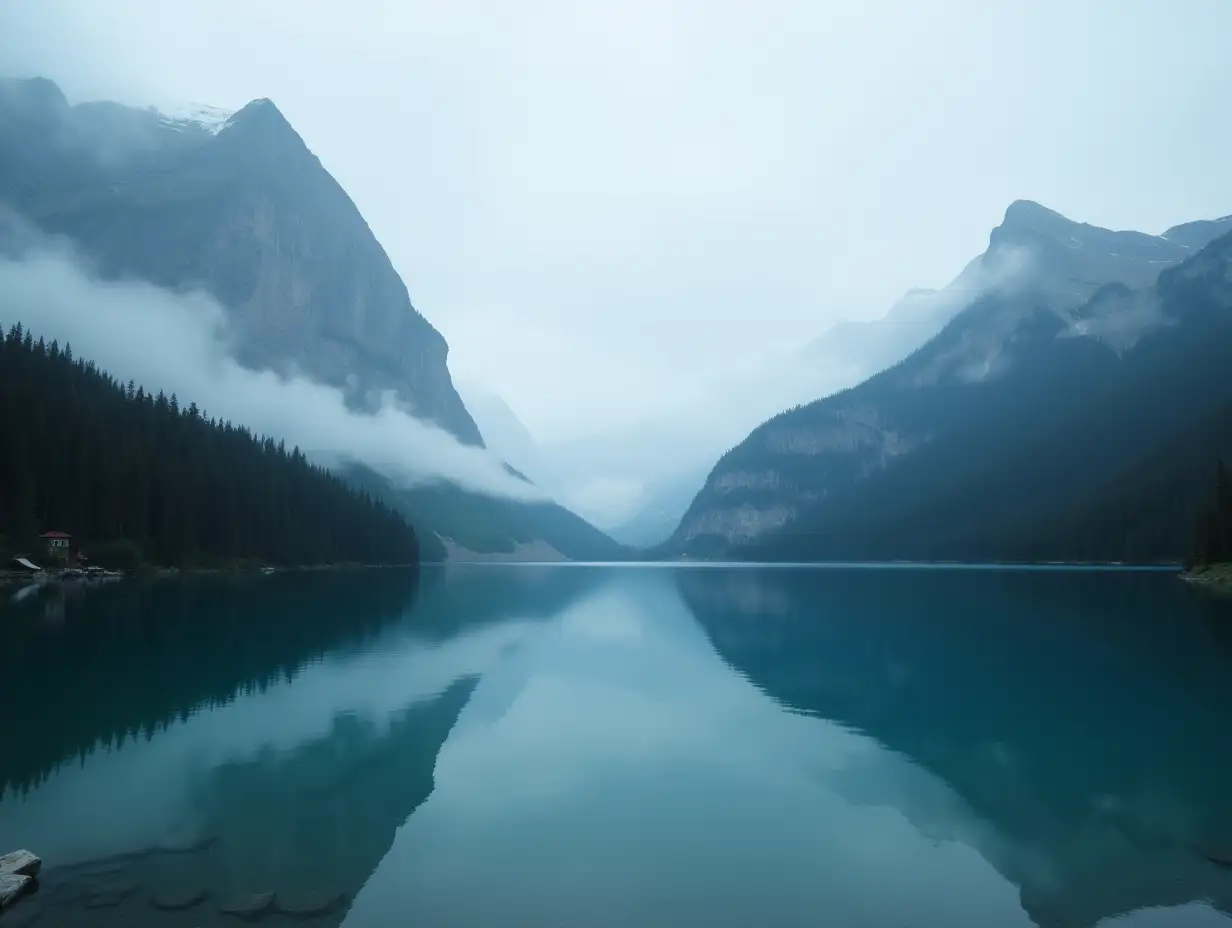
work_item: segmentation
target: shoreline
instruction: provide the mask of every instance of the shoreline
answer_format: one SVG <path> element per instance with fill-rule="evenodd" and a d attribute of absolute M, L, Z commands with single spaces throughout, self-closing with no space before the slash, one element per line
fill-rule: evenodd
<path fill-rule="evenodd" d="M 36 582 L 48 584 L 60 583 L 132 580 L 186 576 L 271 574 L 296 572 L 350 571 L 357 570 L 418 568 L 421 564 L 377 564 L 341 563 L 333 564 L 286 566 L 252 565 L 217 567 L 172 567 L 150 566 L 98 575 L 64 574 L 62 570 L 45 570 L 38 572 L 0 570 L 0 586 Z"/>
<path fill-rule="evenodd" d="M 1179 576 L 1185 582 L 1212 592 L 1232 595 L 1232 563 L 1217 563 L 1183 571 Z"/>

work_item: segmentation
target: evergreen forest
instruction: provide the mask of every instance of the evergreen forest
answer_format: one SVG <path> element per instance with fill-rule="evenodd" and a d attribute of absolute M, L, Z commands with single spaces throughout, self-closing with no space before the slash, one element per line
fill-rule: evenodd
<path fill-rule="evenodd" d="M 86 554 L 91 564 L 129 568 L 143 565 L 213 567 L 246 565 L 409 564 L 418 562 L 418 543 L 412 528 L 398 514 L 274 438 L 256 435 L 243 426 L 213 418 L 194 403 L 182 404 L 176 395 L 152 394 L 131 382 L 123 384 L 54 341 L 47 343 L 16 323 L 0 344 L 0 556 L 25 555 L 43 561 L 38 535 L 51 530 L 72 534 L 72 552 Z"/>

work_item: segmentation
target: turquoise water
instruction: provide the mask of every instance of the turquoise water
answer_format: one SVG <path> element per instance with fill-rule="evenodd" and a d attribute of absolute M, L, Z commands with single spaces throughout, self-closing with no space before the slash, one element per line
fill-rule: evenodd
<path fill-rule="evenodd" d="M 258 924 L 335 926 L 755 926 L 1232 926 L 1232 872 L 1207 857 L 1232 857 L 1232 608 L 1162 573 L 889 568 L 485 567 L 426 569 L 420 577 L 389 571 L 112 585 L 68 595 L 36 592 L 0 607 L 0 852 L 27 846 L 46 859 L 41 891 L 0 918 L 0 926 L 238 925 L 237 908 Z"/>

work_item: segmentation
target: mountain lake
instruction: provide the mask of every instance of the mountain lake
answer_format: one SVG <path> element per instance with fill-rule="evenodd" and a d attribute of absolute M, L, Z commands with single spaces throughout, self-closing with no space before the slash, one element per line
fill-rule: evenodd
<path fill-rule="evenodd" d="M 912 567 L 477 565 L 123 582 L 83 591 L 4 589 L 0 621 L 0 853 L 27 847 L 44 859 L 39 888 L 0 915 L 0 927 L 208 926 L 238 924 L 452 928 L 681 928 L 950 928 L 1232 925 L 1232 606 L 1161 571 Z"/>

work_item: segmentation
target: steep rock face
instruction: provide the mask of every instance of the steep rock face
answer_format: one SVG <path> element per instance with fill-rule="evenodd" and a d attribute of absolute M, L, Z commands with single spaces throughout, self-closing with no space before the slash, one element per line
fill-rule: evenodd
<path fill-rule="evenodd" d="M 1007 507 L 994 518 L 1018 519 L 1028 499 L 1051 500 L 1060 485 L 1093 478 L 1129 449 L 1132 424 L 1109 430 L 1101 447 L 1087 446 L 1100 427 L 1083 427 L 1080 417 L 1098 403 L 1109 403 L 1103 423 L 1114 421 L 1117 398 L 1106 399 L 1113 383 L 1163 381 L 1172 397 L 1184 396 L 1180 383 L 1215 375 L 1223 342 L 1221 310 L 1194 320 L 1192 308 L 1199 292 L 1206 302 L 1223 305 L 1225 239 L 1195 255 L 1195 249 L 1223 230 L 1223 222 L 1188 225 L 1184 244 L 1164 238 L 1085 227 L 1035 204 L 1014 203 L 978 265 L 1002 262 L 1014 272 L 993 276 L 995 282 L 924 347 L 899 364 L 853 388 L 772 418 L 721 458 L 663 552 L 698 556 L 849 557 L 989 557 L 971 537 L 946 534 L 957 523 L 937 500 L 961 509 L 981 498 Z M 1037 438 L 1052 457 L 1024 467 L 1021 457 Z M 1222 334 L 1206 345 L 1192 336 L 1210 324 Z M 1053 454 L 1064 426 L 1074 454 Z M 1184 261 L 1156 286 L 1136 289 Z M 1185 352 L 1195 352 L 1193 366 L 1186 372 Z M 1053 466 L 1062 460 L 1073 462 L 1069 470 Z M 1019 486 L 999 479 L 1012 474 Z"/>
<path fill-rule="evenodd" d="M 422 419 L 435 422 L 469 444 L 483 444 L 478 431 L 450 382 L 445 339 L 414 309 L 400 277 L 352 202 L 270 100 L 256 100 L 226 119 L 202 122 L 103 102 L 70 106 L 51 81 L 0 81 L 0 198 L 45 232 L 68 236 L 105 277 L 137 277 L 168 288 L 203 288 L 227 308 L 236 357 L 253 367 L 303 371 L 313 378 L 344 389 L 352 403 L 371 407 L 386 390 Z"/>
<path fill-rule="evenodd" d="M 483 439 L 450 380 L 445 339 L 412 307 L 404 284 L 353 203 L 269 100 L 255 100 L 234 114 L 200 107 L 174 114 L 108 103 L 70 105 L 52 81 L 0 81 L 0 249 L 17 253 L 35 246 L 49 233 L 69 238 L 97 274 L 111 278 L 133 277 L 172 289 L 208 290 L 227 311 L 230 348 L 239 360 L 255 368 L 297 372 L 342 389 L 353 406 L 370 409 L 388 392 L 420 418 L 437 423 L 466 443 L 483 446 Z M 484 554 L 502 554 L 544 542 L 565 557 L 581 559 L 620 555 L 624 549 L 580 518 L 552 503 L 528 504 L 467 492 L 450 483 L 401 489 L 360 466 L 343 475 L 398 509 L 417 527 L 425 560 L 445 558 L 447 545 Z"/>

